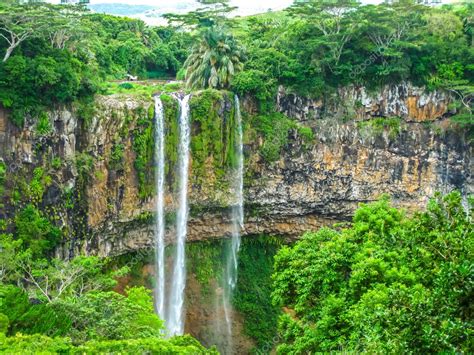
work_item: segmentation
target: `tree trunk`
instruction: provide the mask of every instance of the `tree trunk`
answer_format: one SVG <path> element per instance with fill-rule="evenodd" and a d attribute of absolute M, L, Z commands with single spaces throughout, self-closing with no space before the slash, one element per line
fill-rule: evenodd
<path fill-rule="evenodd" d="M 8 60 L 12 53 L 15 47 L 14 46 L 10 46 L 6 51 L 3 61 L 4 62 L 6 62 Z"/>

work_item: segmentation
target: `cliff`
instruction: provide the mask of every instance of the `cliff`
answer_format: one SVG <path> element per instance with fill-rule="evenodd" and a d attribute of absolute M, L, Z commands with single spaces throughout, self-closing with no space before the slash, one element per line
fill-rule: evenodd
<path fill-rule="evenodd" d="M 284 133 L 286 139 L 276 160 L 265 159 L 262 149 L 269 140 L 255 124 L 255 103 L 249 98 L 244 103 L 246 172 L 245 177 L 245 235 L 272 234 L 293 238 L 310 229 L 349 218 L 359 203 L 372 201 L 384 194 L 389 194 L 396 204 L 411 210 L 421 207 L 435 191 L 446 192 L 456 188 L 466 195 L 473 193 L 472 170 L 472 149 L 462 131 L 450 123 L 448 108 L 451 98 L 444 92 L 428 93 L 409 84 L 401 84 L 369 94 L 364 88 L 341 88 L 336 100 L 315 100 L 296 96 L 281 89 L 276 102 L 277 110 L 284 113 L 298 125 L 290 124 Z M 6 168 L 6 176 L 2 190 L 4 229 L 10 230 L 14 216 L 34 196 L 39 196 L 34 203 L 62 228 L 64 240 L 57 254 L 67 257 L 80 252 L 101 255 L 116 255 L 153 246 L 154 177 L 153 154 L 153 99 L 135 96 L 99 96 L 91 107 L 80 106 L 57 109 L 44 114 L 39 121 L 27 118 L 24 129 L 18 129 L 8 120 L 6 111 L 0 113 L 0 155 Z M 194 241 L 221 237 L 230 234 L 229 207 L 232 203 L 228 180 L 232 165 L 228 143 L 231 139 L 234 109 L 231 94 L 205 91 L 194 95 L 191 105 L 193 132 L 190 195 L 191 210 L 188 239 Z M 169 159 L 167 170 L 167 221 L 172 222 L 174 218 L 174 170 L 177 104 L 168 96 L 164 100 L 167 118 L 167 155 Z M 31 187 L 39 183 L 41 190 L 35 194 Z M 166 231 L 169 239 L 173 234 L 173 226 Z"/>

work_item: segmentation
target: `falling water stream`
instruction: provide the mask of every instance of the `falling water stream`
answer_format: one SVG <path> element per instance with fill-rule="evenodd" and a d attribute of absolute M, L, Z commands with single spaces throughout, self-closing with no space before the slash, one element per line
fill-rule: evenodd
<path fill-rule="evenodd" d="M 165 160 L 165 143 L 164 120 L 164 110 L 162 102 L 159 96 L 155 96 L 155 151 L 156 173 L 156 191 L 157 195 L 156 212 L 156 226 L 155 230 L 156 240 L 156 257 L 157 279 L 155 290 L 155 304 L 156 310 L 161 319 L 165 319 L 165 257 L 164 253 L 165 249 L 165 243 L 164 238 L 165 234 L 164 201 Z"/>
<path fill-rule="evenodd" d="M 174 261 L 172 277 L 170 284 L 171 289 L 168 300 L 169 300 L 168 310 L 166 318 L 166 325 L 169 336 L 179 335 L 183 334 L 184 330 L 183 308 L 184 302 L 184 294 L 186 279 L 185 247 L 187 231 L 188 207 L 188 201 L 187 197 L 190 153 L 190 134 L 189 111 L 189 103 L 190 95 L 187 95 L 183 98 L 178 98 L 180 107 L 179 128 L 178 167 L 178 205 L 176 227 L 176 237 Z"/>
<path fill-rule="evenodd" d="M 244 167 L 243 144 L 243 135 L 241 118 L 240 103 L 237 94 L 235 97 L 235 125 L 237 132 L 235 141 L 236 161 L 234 172 L 232 176 L 232 186 L 234 197 L 234 203 L 231 209 L 232 227 L 232 235 L 230 240 L 226 244 L 225 256 L 226 254 L 224 281 L 225 283 L 223 291 L 223 302 L 225 318 L 227 329 L 227 353 L 233 353 L 232 336 L 232 322 L 231 301 L 232 295 L 237 283 L 238 259 L 238 253 L 240 248 L 241 238 L 241 230 L 243 229 L 244 221 L 243 192 L 243 171 Z"/>
<path fill-rule="evenodd" d="M 182 335 L 184 331 L 184 302 L 186 279 L 186 262 L 185 247 L 187 232 L 188 208 L 188 185 L 190 158 L 190 110 L 189 105 L 190 95 L 182 97 L 175 96 L 180 105 L 179 124 L 179 135 L 177 181 L 178 186 L 177 195 L 176 238 L 172 255 L 173 261 L 169 271 L 165 273 L 165 145 L 165 126 L 164 108 L 160 96 L 155 96 L 155 143 L 156 179 L 157 202 L 156 207 L 156 255 L 157 281 L 155 291 L 155 304 L 158 315 L 165 320 L 166 336 Z M 225 353 L 233 353 L 232 336 L 232 310 L 231 303 L 232 295 L 237 283 L 238 257 L 244 220 L 243 199 L 243 172 L 244 166 L 242 125 L 239 98 L 235 95 L 235 138 L 233 142 L 236 155 L 231 180 L 233 199 L 231 211 L 232 228 L 231 238 L 226 241 L 224 252 L 225 256 L 221 304 L 223 306 L 226 326 L 221 328 L 221 335 L 225 337 L 226 349 Z"/>

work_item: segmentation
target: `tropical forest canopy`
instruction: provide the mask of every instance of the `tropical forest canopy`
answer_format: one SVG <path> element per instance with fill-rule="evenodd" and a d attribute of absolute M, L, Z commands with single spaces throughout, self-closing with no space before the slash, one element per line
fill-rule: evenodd
<path fill-rule="evenodd" d="M 348 84 L 361 84 L 369 87 L 406 80 L 433 89 L 442 87 L 452 89 L 460 99 L 460 105 L 469 109 L 471 100 L 463 100 L 472 93 L 473 67 L 473 4 L 433 8 L 403 1 L 392 4 L 362 6 L 354 1 L 298 1 L 286 11 L 239 18 L 230 18 L 233 8 L 221 1 L 201 1 L 204 7 L 185 15 L 167 14 L 170 26 L 152 27 L 139 20 L 91 13 L 81 6 L 58 6 L 36 2 L 21 5 L 12 0 L 0 3 L 0 52 L 3 60 L 0 66 L 0 102 L 15 113 L 14 120 L 21 124 L 25 113 L 37 115 L 41 107 L 67 103 L 85 98 L 104 90 L 104 82 L 113 79 L 124 79 L 126 74 L 146 78 L 185 78 L 189 89 L 208 88 L 231 89 L 240 94 L 252 94 L 263 102 L 273 99 L 279 84 L 302 95 L 317 97 Z"/>

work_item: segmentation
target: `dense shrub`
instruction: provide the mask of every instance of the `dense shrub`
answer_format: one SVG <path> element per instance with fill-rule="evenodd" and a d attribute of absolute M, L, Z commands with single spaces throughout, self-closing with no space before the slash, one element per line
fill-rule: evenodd
<path fill-rule="evenodd" d="M 322 229 L 315 233 L 308 233 L 295 246 L 281 249 L 275 259 L 273 302 L 277 305 L 286 307 L 286 314 L 281 317 L 279 327 L 282 343 L 278 348 L 280 353 L 298 353 L 338 351 L 375 352 L 472 352 L 472 305 L 469 301 L 473 295 L 473 251 L 474 233 L 472 221 L 472 200 L 468 212 L 463 207 L 461 194 L 452 193 L 444 197 L 438 196 L 429 203 L 426 212 L 416 214 L 412 217 L 406 217 L 403 211 L 391 207 L 386 199 L 369 205 L 363 205 L 356 211 L 351 227 L 340 230 Z"/>

